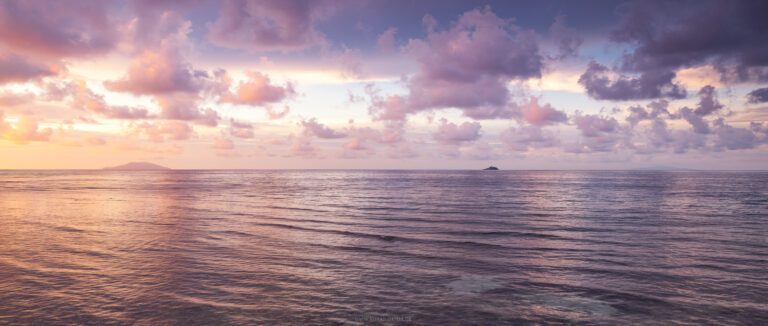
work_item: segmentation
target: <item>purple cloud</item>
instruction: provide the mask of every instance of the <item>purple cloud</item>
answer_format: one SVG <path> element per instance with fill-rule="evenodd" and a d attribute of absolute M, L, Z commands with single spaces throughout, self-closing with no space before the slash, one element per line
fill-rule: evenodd
<path fill-rule="evenodd" d="M 417 59 L 419 70 L 408 82 L 409 95 L 405 96 L 394 95 L 385 97 L 372 98 L 372 111 L 378 119 L 404 119 L 407 114 L 432 109 L 457 108 L 463 111 L 466 116 L 476 119 L 510 118 L 516 115 L 515 106 L 509 104 L 508 81 L 540 78 L 544 60 L 540 53 L 536 34 L 531 31 L 525 31 L 492 13 L 489 8 L 467 11 L 447 30 L 438 31 L 433 24 L 429 24 L 426 39 L 411 39 L 406 47 L 406 51 Z"/>
<path fill-rule="evenodd" d="M 380 50 L 386 53 L 391 53 L 395 51 L 395 35 L 397 31 L 397 28 L 389 28 L 382 33 L 377 39 L 377 45 Z"/>
<path fill-rule="evenodd" d="M 345 133 L 334 130 L 318 122 L 316 118 L 312 118 L 301 122 L 302 127 L 304 127 L 305 133 L 314 135 L 319 138 L 329 139 L 342 138 L 348 137 Z"/>
<path fill-rule="evenodd" d="M 4 54 L 0 53 L 0 85 L 11 83 L 19 83 L 47 76 L 55 75 L 60 68 L 59 67 L 31 62 L 28 58 L 13 54 Z"/>
<path fill-rule="evenodd" d="M 748 94 L 748 102 L 751 103 L 761 103 L 768 102 L 768 88 L 760 88 L 752 91 Z"/>
<path fill-rule="evenodd" d="M 459 125 L 449 122 L 445 118 L 441 119 L 437 130 L 433 135 L 434 139 L 440 142 L 448 144 L 457 144 L 474 141 L 480 138 L 480 133 L 481 125 L 476 122 L 464 122 Z"/>
<path fill-rule="evenodd" d="M 628 6 L 628 10 L 619 26 L 612 31 L 611 37 L 614 41 L 637 45 L 635 49 L 622 59 L 622 68 L 627 71 L 644 72 L 658 70 L 673 71 L 679 68 L 710 64 L 715 65 L 723 74 L 724 79 L 731 79 L 725 73 L 730 73 L 738 80 L 753 80 L 764 81 L 768 79 L 768 26 L 765 22 L 764 12 L 768 12 L 768 4 L 764 1 L 716 1 L 696 2 L 694 6 L 679 2 L 669 1 L 635 1 Z"/>
<path fill-rule="evenodd" d="M 214 127 L 218 125 L 219 115 L 215 110 L 208 108 L 199 108 L 196 103 L 196 98 L 192 98 L 184 96 L 172 97 L 160 97 L 155 99 L 161 109 L 161 113 L 160 117 L 164 119 L 172 120 L 191 121 L 197 124 Z"/>
<path fill-rule="evenodd" d="M 114 48 L 118 41 L 118 25 L 109 14 L 109 1 L 72 0 L 64 2 L 48 1 L 0 1 L 0 44 L 22 53 L 51 58 L 68 57 L 80 57 L 106 53 Z"/>
<path fill-rule="evenodd" d="M 673 83 L 672 79 L 675 77 L 675 73 L 671 72 L 649 71 L 644 72 L 638 77 L 628 77 L 621 74 L 613 80 L 607 76 L 609 71 L 607 67 L 596 62 L 590 62 L 586 71 L 581 76 L 578 82 L 587 90 L 587 94 L 595 99 L 624 101 L 627 100 L 654 99 L 664 97 L 677 99 L 686 97 L 686 92 L 684 88 L 678 84 Z"/>
<path fill-rule="evenodd" d="M 557 46 L 558 52 L 555 58 L 561 60 L 572 56 L 576 56 L 579 48 L 582 44 L 583 40 L 575 29 L 566 26 L 565 21 L 565 16 L 559 15 L 555 18 L 555 22 L 551 26 L 549 30 L 549 37 Z"/>
<path fill-rule="evenodd" d="M 324 43 L 326 38 L 314 28 L 315 22 L 327 16 L 335 9 L 333 3 L 328 1 L 318 1 L 296 0 L 278 1 L 258 0 L 254 1 L 238 0 L 230 0 L 225 2 L 216 21 L 208 25 L 209 39 L 213 44 L 224 47 L 242 49 L 261 52 L 268 51 L 290 51 L 303 49 Z"/>
<path fill-rule="evenodd" d="M 554 133 L 537 126 L 524 126 L 519 128 L 514 128 L 512 127 L 503 131 L 500 137 L 501 141 L 507 145 L 511 149 L 517 151 L 527 151 L 532 148 L 542 148 L 553 147 L 559 144 L 559 140 Z"/>
<path fill-rule="evenodd" d="M 720 151 L 724 149 L 732 150 L 749 149 L 754 148 L 760 144 L 766 142 L 766 139 L 759 139 L 751 130 L 744 128 L 738 128 L 725 124 L 722 119 L 718 119 L 714 124 L 716 128 L 715 132 L 716 140 L 715 138 L 714 148 L 716 151 Z"/>
<path fill-rule="evenodd" d="M 604 117 L 596 115 L 578 115 L 574 116 L 573 121 L 576 126 L 584 137 L 597 137 L 605 133 L 611 133 L 619 128 L 619 123 L 614 117 Z"/>

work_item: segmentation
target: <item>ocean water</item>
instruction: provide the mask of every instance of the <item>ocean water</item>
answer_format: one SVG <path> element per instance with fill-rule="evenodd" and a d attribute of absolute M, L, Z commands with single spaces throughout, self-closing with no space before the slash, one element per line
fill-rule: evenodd
<path fill-rule="evenodd" d="M 198 325 L 261 324 L 324 325 L 585 324 L 768 324 L 768 172 L 510 171 L 169 171 L 123 172 L 87 171 L 0 171 L 0 324 L 101 324 Z"/>

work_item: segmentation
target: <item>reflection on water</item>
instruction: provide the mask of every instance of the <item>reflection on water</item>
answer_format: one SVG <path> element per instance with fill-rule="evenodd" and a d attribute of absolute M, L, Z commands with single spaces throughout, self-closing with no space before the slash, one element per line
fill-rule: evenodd
<path fill-rule="evenodd" d="M 58 171 L 0 171 L 0 324 L 246 324 L 279 322 L 293 324 L 382 324 L 637 323 L 652 319 L 667 323 L 720 323 L 731 324 L 768 322 L 768 275 L 768 173 L 728 172 L 358 171 L 172 171 L 144 172 Z"/>

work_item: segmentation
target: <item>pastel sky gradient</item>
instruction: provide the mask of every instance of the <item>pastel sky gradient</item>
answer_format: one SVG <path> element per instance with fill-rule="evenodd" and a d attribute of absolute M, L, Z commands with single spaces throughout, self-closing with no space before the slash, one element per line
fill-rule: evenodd
<path fill-rule="evenodd" d="M 293 0 L 271 1 L 42 1 L 0 0 L 0 169 L 63 169 L 98 168 L 134 161 L 149 161 L 175 168 L 479 169 L 492 164 L 505 169 L 618 169 L 657 166 L 703 169 L 766 169 L 768 162 L 768 1 L 305 1 Z"/>

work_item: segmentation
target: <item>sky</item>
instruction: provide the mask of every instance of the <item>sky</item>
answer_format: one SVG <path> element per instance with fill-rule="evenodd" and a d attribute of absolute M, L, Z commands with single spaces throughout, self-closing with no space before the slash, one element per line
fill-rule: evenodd
<path fill-rule="evenodd" d="M 478 169 L 493 165 L 503 169 L 626 169 L 661 166 L 674 168 L 744 170 L 768 169 L 768 1 L 341 1 L 203 1 L 42 1 L 0 0 L 0 169 L 94 169 L 142 160 L 180 169 Z"/>

